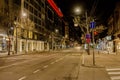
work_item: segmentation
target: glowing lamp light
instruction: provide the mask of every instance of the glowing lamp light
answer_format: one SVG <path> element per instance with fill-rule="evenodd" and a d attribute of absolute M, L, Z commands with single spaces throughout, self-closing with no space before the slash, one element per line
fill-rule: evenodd
<path fill-rule="evenodd" d="M 75 12 L 78 16 L 81 12 L 81 9 L 78 7 L 75 8 Z"/>

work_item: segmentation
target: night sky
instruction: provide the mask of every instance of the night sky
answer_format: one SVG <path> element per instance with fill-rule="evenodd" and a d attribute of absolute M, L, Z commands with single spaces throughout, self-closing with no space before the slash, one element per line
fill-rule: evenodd
<path fill-rule="evenodd" d="M 89 15 L 95 18 L 96 20 L 97 25 L 103 24 L 104 25 L 107 27 L 107 22 L 108 18 L 112 13 L 114 8 L 117 1 L 120 1 L 118 0 L 54 0 L 57 5 L 61 10 L 64 15 L 64 18 L 70 23 L 71 23 L 73 18 L 71 18 L 71 15 L 75 15 L 74 14 L 73 10 L 74 12 L 74 7 L 79 6 L 83 9 L 81 10 L 87 10 L 88 14 Z M 80 34 L 79 32 L 78 34 Z"/>
<path fill-rule="evenodd" d="M 103 24 L 105 19 L 106 20 L 112 12 L 114 8 L 115 3 L 120 0 L 54 0 L 63 13 L 65 18 L 67 16 L 73 15 L 74 12 L 73 11 L 74 7 L 79 6 L 83 9 L 81 10 L 87 10 L 88 11 L 88 15 L 92 15 L 93 16 L 98 20 L 99 20 L 100 25 L 102 22 Z"/>

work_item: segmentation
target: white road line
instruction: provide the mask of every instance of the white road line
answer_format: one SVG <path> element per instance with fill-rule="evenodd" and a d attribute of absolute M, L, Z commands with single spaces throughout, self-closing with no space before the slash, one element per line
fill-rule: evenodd
<path fill-rule="evenodd" d="M 36 70 L 32 73 L 36 73 L 40 71 L 39 68 L 38 70 Z"/>
<path fill-rule="evenodd" d="M 63 58 L 58 59 L 61 60 L 63 60 Z"/>
<path fill-rule="evenodd" d="M 120 74 L 120 72 L 108 72 L 108 74 Z"/>
<path fill-rule="evenodd" d="M 60 61 L 58 60 L 54 61 L 56 62 Z"/>
<path fill-rule="evenodd" d="M 112 75 L 111 80 L 120 80 L 120 76 L 113 76 Z"/>
<path fill-rule="evenodd" d="M 58 59 L 58 61 L 59 61 L 63 59 Z"/>
<path fill-rule="evenodd" d="M 20 62 L 11 64 L 11 65 L 4 66 L 0 67 L 0 69 L 2 69 L 10 67 L 17 65 L 19 65 L 25 63 L 32 61 L 34 61 L 32 60 L 28 60 L 26 61 Z M 39 59 L 34 59 L 34 60 L 38 60 Z"/>
<path fill-rule="evenodd" d="M 49 64 L 54 64 L 56 62 L 52 62 Z"/>
<path fill-rule="evenodd" d="M 26 78 L 26 76 L 24 76 L 20 78 L 17 80 L 22 80 Z"/>
<path fill-rule="evenodd" d="M 42 68 L 47 68 L 49 66 L 47 65 Z"/>
<path fill-rule="evenodd" d="M 107 71 L 111 71 L 120 70 L 120 68 L 109 68 L 111 69 L 106 69 Z"/>

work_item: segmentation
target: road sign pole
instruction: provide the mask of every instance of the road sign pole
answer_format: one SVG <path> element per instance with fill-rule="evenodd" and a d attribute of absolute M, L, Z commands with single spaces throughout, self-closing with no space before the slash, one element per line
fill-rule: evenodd
<path fill-rule="evenodd" d="M 95 48 L 94 41 L 94 28 L 92 32 L 93 44 L 93 66 L 95 66 L 95 57 L 94 46 Z"/>
<path fill-rule="evenodd" d="M 94 49 L 95 45 L 94 36 L 94 32 L 95 24 L 94 19 L 90 24 L 90 28 L 92 28 L 92 34 L 93 46 L 93 66 L 95 66 L 95 54 Z"/>

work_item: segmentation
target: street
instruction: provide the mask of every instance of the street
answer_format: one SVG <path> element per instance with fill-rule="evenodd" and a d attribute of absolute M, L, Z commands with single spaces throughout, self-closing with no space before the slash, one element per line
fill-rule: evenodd
<path fill-rule="evenodd" d="M 77 79 L 78 75 L 78 71 L 80 63 L 81 52 L 71 49 L 73 50 L 66 50 L 59 52 L 44 53 L 40 54 L 30 54 L 14 56 L 8 57 L 4 57 L 0 58 L 0 80 L 71 80 L 72 78 Z"/>
<path fill-rule="evenodd" d="M 75 47 L 77 48 L 74 48 L 63 50 L 46 52 L 38 53 L 24 54 L 12 56 L 6 56 L 0 57 L 0 80 L 120 80 L 120 63 L 119 65 L 120 60 L 120 58 L 119 60 L 120 55 L 110 54 L 100 52 L 99 55 L 96 50 L 95 53 L 95 63 L 96 61 L 95 67 L 92 62 L 93 57 L 92 52 L 91 50 L 91 55 L 87 55 L 87 53 L 79 48 L 80 47 Z M 82 53 L 84 53 L 84 65 L 82 65 L 83 55 Z"/>

